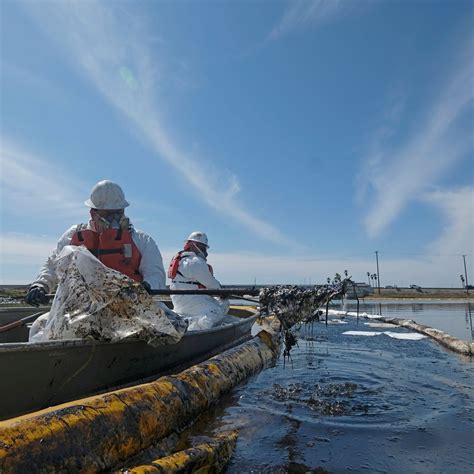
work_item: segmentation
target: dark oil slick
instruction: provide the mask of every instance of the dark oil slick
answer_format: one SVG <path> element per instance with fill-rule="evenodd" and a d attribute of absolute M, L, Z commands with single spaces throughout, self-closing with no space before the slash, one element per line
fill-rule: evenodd
<path fill-rule="evenodd" d="M 213 412 L 204 417 L 188 440 L 224 429 L 238 428 L 240 432 L 236 449 L 228 468 L 228 473 L 259 472 L 440 472 L 473 473 L 474 469 L 472 445 L 474 422 L 474 367 L 469 359 L 449 352 L 428 338 L 420 341 L 397 340 L 386 336 L 368 337 L 344 336 L 343 332 L 356 329 L 367 330 L 362 320 L 357 324 L 354 318 L 346 318 L 347 324 L 330 325 L 316 324 L 302 328 L 298 334 L 298 344 L 292 349 L 290 362 L 280 358 L 275 367 L 267 369 L 236 390 Z M 393 331 L 406 332 L 402 327 Z"/>

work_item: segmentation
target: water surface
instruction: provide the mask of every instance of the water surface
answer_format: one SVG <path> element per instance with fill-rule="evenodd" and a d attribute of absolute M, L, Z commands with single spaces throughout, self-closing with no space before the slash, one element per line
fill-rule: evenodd
<path fill-rule="evenodd" d="M 360 310 L 371 314 L 381 314 L 384 316 L 415 320 L 418 323 L 427 325 L 442 330 L 455 337 L 468 341 L 474 341 L 474 331 L 473 327 L 474 311 L 474 301 L 446 301 L 440 300 L 427 302 L 422 300 L 383 300 L 379 302 L 371 301 L 361 301 L 360 306 Z M 353 301 L 349 301 L 345 303 L 344 308 L 351 311 L 355 310 L 357 304 Z M 335 304 L 333 308 L 340 309 L 341 305 Z"/>
<path fill-rule="evenodd" d="M 469 359 L 450 352 L 431 340 L 411 341 L 393 339 L 385 335 L 371 337 L 349 336 L 342 334 L 348 330 L 370 330 L 361 319 L 358 325 L 354 318 L 347 318 L 345 324 L 317 325 L 300 329 L 298 345 L 292 352 L 292 361 L 278 360 L 275 366 L 260 373 L 236 389 L 212 412 L 206 416 L 198 426 L 200 433 L 193 442 L 203 434 L 211 434 L 216 430 L 238 428 L 240 433 L 236 449 L 228 469 L 228 473 L 261 472 L 386 472 L 473 473 L 474 469 L 472 444 L 474 423 L 473 366 Z M 439 310 L 446 318 L 460 309 L 414 304 L 385 308 L 400 317 L 407 317 L 416 312 L 417 322 L 423 322 Z M 394 328 L 394 332 L 410 332 L 403 328 Z"/>

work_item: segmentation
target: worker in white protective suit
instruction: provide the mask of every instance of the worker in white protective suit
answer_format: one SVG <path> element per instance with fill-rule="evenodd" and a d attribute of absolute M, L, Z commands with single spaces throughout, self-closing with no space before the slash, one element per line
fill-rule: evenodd
<path fill-rule="evenodd" d="M 120 185 L 108 180 L 99 181 L 93 188 L 89 197 L 84 204 L 90 208 L 90 218 L 87 224 L 74 225 L 61 236 L 53 253 L 45 263 L 36 279 L 31 285 L 26 297 L 27 303 L 37 306 L 48 302 L 47 294 L 55 288 L 58 283 L 55 268 L 55 259 L 66 245 L 83 245 L 101 261 L 106 266 L 123 273 L 141 284 L 147 290 L 165 288 L 165 273 L 161 254 L 153 238 L 141 231 L 134 228 L 124 213 L 124 209 L 129 206 Z"/>
<path fill-rule="evenodd" d="M 171 261 L 168 271 L 168 276 L 171 280 L 170 289 L 190 290 L 203 289 L 221 289 L 221 283 L 214 277 L 212 267 L 207 264 L 207 259 L 209 246 L 207 235 L 203 232 L 196 231 L 191 233 L 184 244 L 184 249 L 176 254 Z M 223 319 L 229 308 L 229 304 L 227 300 L 204 295 L 172 295 L 172 299 L 175 312 L 189 321 L 189 330 L 207 329 L 218 324 Z"/>

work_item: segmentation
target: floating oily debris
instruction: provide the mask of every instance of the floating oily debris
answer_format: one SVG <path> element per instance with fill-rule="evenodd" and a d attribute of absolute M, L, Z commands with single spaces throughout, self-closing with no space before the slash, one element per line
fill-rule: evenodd
<path fill-rule="evenodd" d="M 341 416 L 349 414 L 360 413 L 367 413 L 369 409 L 369 405 L 361 403 L 355 397 L 355 391 L 362 391 L 357 384 L 349 382 L 343 383 L 319 383 L 313 386 L 303 383 L 290 383 L 285 386 L 275 383 L 270 391 L 265 393 L 272 399 L 279 402 L 295 402 L 302 406 L 305 406 L 311 410 L 320 414 L 330 416 Z"/>

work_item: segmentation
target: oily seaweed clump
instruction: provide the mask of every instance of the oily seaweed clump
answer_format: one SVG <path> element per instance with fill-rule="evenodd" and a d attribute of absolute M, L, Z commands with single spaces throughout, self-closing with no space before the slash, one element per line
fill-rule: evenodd
<path fill-rule="evenodd" d="M 267 395 L 271 398 L 279 402 L 295 402 L 308 408 L 312 411 L 329 416 L 340 416 L 357 413 L 362 414 L 368 413 L 369 406 L 356 401 L 355 393 L 359 388 L 357 384 L 348 382 L 340 384 L 318 384 L 313 387 L 309 387 L 303 383 L 291 383 L 285 386 L 275 383 Z"/>
<path fill-rule="evenodd" d="M 312 286 L 311 287 L 287 286 L 278 286 L 261 289 L 259 297 L 260 303 L 260 310 L 262 315 L 274 314 L 280 322 L 284 340 L 284 357 L 290 357 L 290 352 L 292 347 L 297 344 L 297 338 L 292 328 L 300 324 L 306 323 L 311 323 L 319 320 L 320 312 L 320 308 L 326 304 L 332 299 L 344 293 L 349 279 L 341 281 L 337 281 L 332 284 Z"/>

